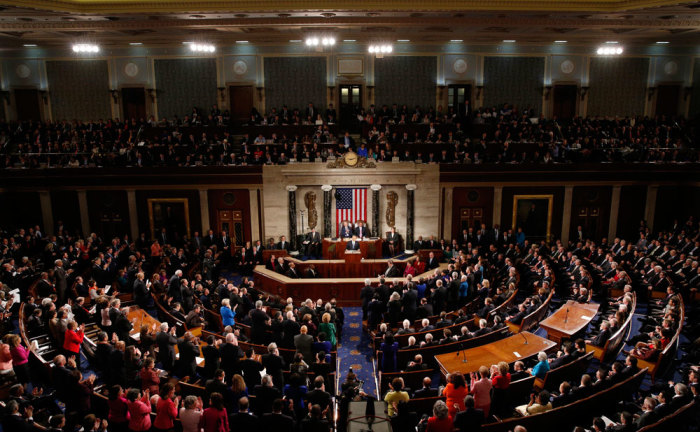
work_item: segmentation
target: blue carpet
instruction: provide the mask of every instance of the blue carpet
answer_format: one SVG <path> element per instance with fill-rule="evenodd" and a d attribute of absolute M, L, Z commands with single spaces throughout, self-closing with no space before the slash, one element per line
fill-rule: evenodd
<path fill-rule="evenodd" d="M 343 329 L 342 340 L 337 349 L 339 362 L 339 379 L 341 384 L 344 380 L 351 367 L 359 380 L 364 381 L 363 389 L 367 394 L 376 396 L 376 388 L 375 375 L 372 350 L 370 346 L 371 339 L 367 333 L 362 330 L 362 311 L 360 307 L 344 307 L 346 317 Z"/>

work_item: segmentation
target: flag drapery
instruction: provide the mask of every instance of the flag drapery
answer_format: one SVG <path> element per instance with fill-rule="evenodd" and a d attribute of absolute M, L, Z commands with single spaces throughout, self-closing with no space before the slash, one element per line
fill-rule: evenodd
<path fill-rule="evenodd" d="M 367 218 L 367 188 L 336 188 L 336 232 L 338 236 L 343 221 L 347 220 L 352 224 L 359 220 L 366 222 Z"/>

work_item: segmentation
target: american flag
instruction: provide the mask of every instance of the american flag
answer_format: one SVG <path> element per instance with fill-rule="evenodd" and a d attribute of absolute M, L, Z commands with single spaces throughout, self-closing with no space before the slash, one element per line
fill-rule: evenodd
<path fill-rule="evenodd" d="M 337 188 L 336 211 L 336 232 L 339 234 L 340 227 L 343 221 L 347 220 L 352 224 L 359 220 L 367 221 L 367 188 Z"/>

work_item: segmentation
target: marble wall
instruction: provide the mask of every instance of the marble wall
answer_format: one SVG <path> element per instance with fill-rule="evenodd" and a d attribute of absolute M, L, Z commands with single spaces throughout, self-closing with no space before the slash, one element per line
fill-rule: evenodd
<path fill-rule="evenodd" d="M 387 201 L 386 196 L 388 192 L 393 191 L 398 195 L 395 217 L 397 230 L 402 236 L 406 236 L 407 202 L 406 184 L 416 184 L 415 197 L 415 221 L 414 228 L 415 236 L 438 234 L 439 224 L 439 167 L 435 165 L 417 165 L 413 163 L 380 163 L 377 168 L 329 169 L 325 164 L 304 163 L 281 166 L 263 166 L 264 209 L 264 238 L 289 234 L 288 216 L 288 200 L 286 186 L 296 185 L 297 231 L 302 232 L 300 210 L 306 210 L 304 195 L 312 189 L 316 194 L 316 207 L 318 214 L 317 230 L 323 232 L 323 192 L 320 186 L 329 184 L 335 187 L 368 187 L 368 219 L 371 224 L 372 205 L 370 184 L 380 184 L 380 231 L 383 237 L 388 228 L 385 216 Z M 335 199 L 333 198 L 331 213 L 333 231 L 335 235 Z M 305 226 L 303 232 L 308 232 L 308 212 L 304 217 Z"/>

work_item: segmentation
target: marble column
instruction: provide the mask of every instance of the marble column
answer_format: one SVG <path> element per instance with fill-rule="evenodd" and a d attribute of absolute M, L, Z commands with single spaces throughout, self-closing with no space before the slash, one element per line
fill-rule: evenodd
<path fill-rule="evenodd" d="M 54 234 L 54 229 L 53 214 L 50 194 L 49 191 L 40 191 L 39 194 L 40 204 L 42 216 L 43 230 L 43 234 L 46 236 Z"/>
<path fill-rule="evenodd" d="M 380 208 L 379 210 L 380 203 L 379 196 L 379 192 L 382 188 L 382 186 L 378 184 L 374 184 L 369 187 L 372 191 L 372 212 L 371 235 L 374 237 L 380 237 L 380 220 L 379 216 Z"/>
<path fill-rule="evenodd" d="M 83 236 L 88 236 L 90 233 L 90 224 L 88 206 L 87 199 L 86 190 L 77 190 L 80 215 L 81 223 L 81 228 L 83 232 Z"/>
<path fill-rule="evenodd" d="M 649 185 L 647 187 L 647 191 L 645 209 L 645 219 L 650 230 L 653 231 L 654 227 L 654 217 L 656 206 L 657 197 L 659 185 Z"/>
<path fill-rule="evenodd" d="M 332 213 L 332 208 L 331 210 L 332 202 L 332 189 L 333 189 L 331 185 L 322 185 L 321 188 L 323 191 L 323 238 L 333 237 L 332 232 L 332 219 L 331 221 Z"/>
<path fill-rule="evenodd" d="M 298 247 L 297 242 L 297 229 L 296 206 L 296 191 L 298 187 L 294 185 L 289 185 L 285 187 L 288 192 L 288 201 L 289 223 L 289 239 L 291 246 L 292 250 L 297 250 Z"/>
<path fill-rule="evenodd" d="M 414 203 L 414 192 L 418 187 L 414 184 L 406 184 L 407 194 L 407 214 L 406 233 L 404 249 L 411 252 L 414 240 L 414 224 L 415 220 Z"/>
<path fill-rule="evenodd" d="M 130 230 L 132 239 L 136 239 L 139 238 L 138 219 L 138 214 L 137 207 L 135 189 L 127 189 L 127 200 L 129 217 L 130 225 Z"/>
<path fill-rule="evenodd" d="M 617 185 L 613 187 L 612 192 L 610 214 L 609 220 L 608 237 L 608 244 L 612 244 L 612 240 L 616 237 L 618 223 L 619 211 L 621 192 L 621 186 Z"/>
<path fill-rule="evenodd" d="M 570 225 L 572 213 L 573 191 L 573 186 L 565 186 L 565 190 L 562 222 L 561 239 L 562 244 L 566 246 L 569 240 L 570 230 Z"/>
<path fill-rule="evenodd" d="M 200 207 L 201 229 L 200 234 L 202 238 L 206 235 L 211 226 L 210 221 L 209 205 L 208 196 L 208 189 L 199 189 L 198 193 L 199 195 Z M 257 218 L 254 217 L 250 219 L 256 220 Z"/>
<path fill-rule="evenodd" d="M 502 224 L 501 220 L 502 216 L 501 214 L 502 202 L 502 198 L 503 186 L 495 186 L 494 188 L 493 211 L 492 226 L 497 225 L 501 226 Z"/>

